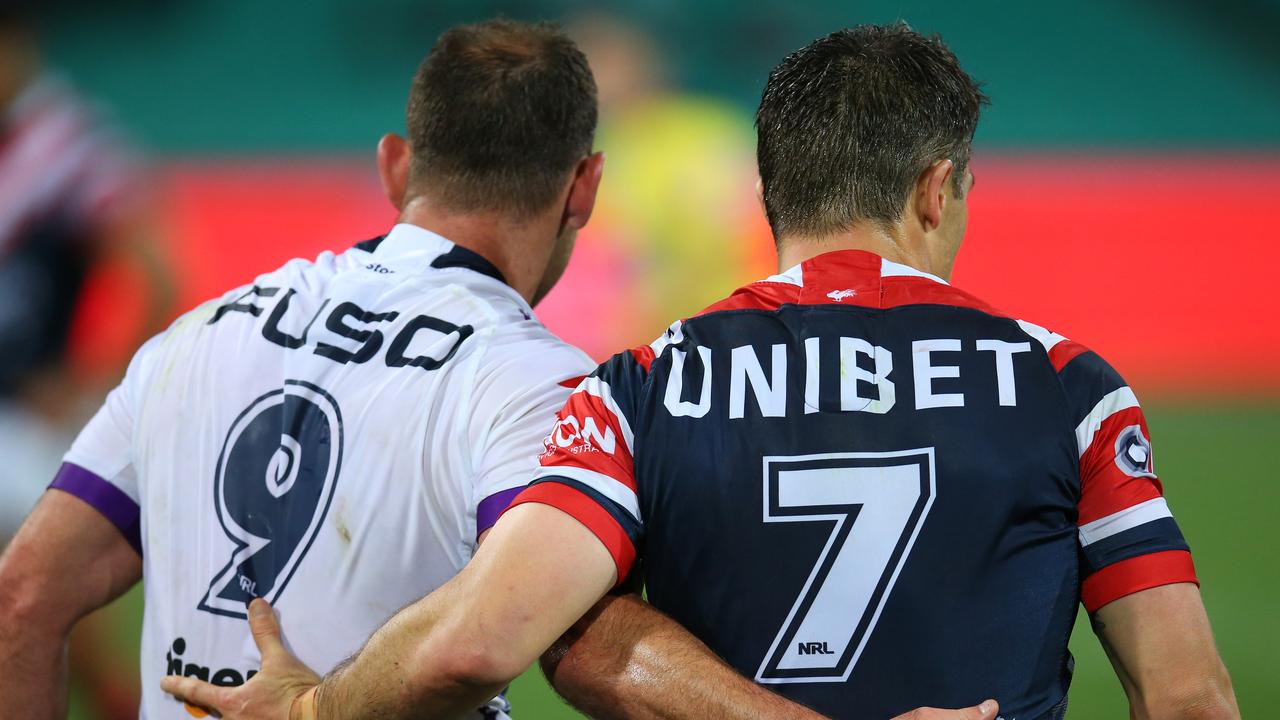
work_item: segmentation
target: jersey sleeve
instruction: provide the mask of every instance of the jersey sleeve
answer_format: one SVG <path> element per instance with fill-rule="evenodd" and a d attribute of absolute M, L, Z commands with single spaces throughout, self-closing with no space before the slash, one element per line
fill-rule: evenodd
<path fill-rule="evenodd" d="M 475 470 L 472 491 L 477 537 L 490 528 L 519 492 L 529 484 L 548 429 L 555 423 L 557 411 L 563 406 L 571 391 L 591 369 L 590 361 L 584 354 L 554 338 L 549 336 L 489 350 L 497 360 L 478 380 L 474 398 L 473 437 L 479 438 L 472 463 Z"/>
<path fill-rule="evenodd" d="M 609 551 L 617 567 L 617 579 L 620 584 L 626 579 L 635 561 L 643 529 L 634 460 L 636 411 L 639 392 L 648 371 L 634 353 L 621 353 L 599 367 L 578 385 L 559 412 L 550 434 L 545 437 L 537 471 L 530 486 L 516 497 L 511 507 L 530 502 L 553 506 L 575 518 L 590 530 Z"/>
<path fill-rule="evenodd" d="M 1182 582 L 1198 583 L 1189 549 L 1163 495 L 1163 487 L 1155 472 L 1150 435 L 1145 417 L 1132 390 L 1112 367 L 1092 351 L 1083 351 L 1064 366 L 1060 373 L 1075 425 L 1076 445 L 1079 453 L 1080 497 L 1078 505 L 1078 535 L 1081 558 L 1082 600 L 1089 613 L 1121 597 L 1153 587 Z"/>
<path fill-rule="evenodd" d="M 49 487 L 74 495 L 94 508 L 112 523 L 138 552 L 142 552 L 140 517 L 140 490 L 135 458 L 134 436 L 138 403 L 147 382 L 152 357 L 163 336 L 156 336 L 143 345 L 135 355 L 121 384 L 110 392 L 99 410 L 78 435 Z"/>

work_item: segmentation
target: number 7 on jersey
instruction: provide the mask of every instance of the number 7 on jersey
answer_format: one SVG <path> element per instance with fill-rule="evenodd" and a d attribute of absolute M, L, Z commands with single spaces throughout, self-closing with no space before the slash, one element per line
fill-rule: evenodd
<path fill-rule="evenodd" d="M 765 457 L 763 462 L 764 522 L 832 522 L 832 530 L 813 568 L 755 676 L 759 683 L 843 682 L 847 680 L 867 642 L 935 499 L 934 448 L 893 452 L 864 452 Z"/>

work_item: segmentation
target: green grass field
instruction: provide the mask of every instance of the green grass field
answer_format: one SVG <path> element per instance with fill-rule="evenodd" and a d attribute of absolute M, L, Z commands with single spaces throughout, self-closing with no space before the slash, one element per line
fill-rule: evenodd
<path fill-rule="evenodd" d="M 1280 407 L 1275 404 L 1223 406 L 1166 402 L 1148 408 L 1157 466 L 1171 506 L 1193 550 L 1204 595 L 1223 657 L 1232 674 L 1244 718 L 1270 717 L 1271 709 L 1280 705 L 1280 684 L 1274 681 L 1280 665 L 1280 614 L 1276 599 L 1280 591 L 1280 564 L 1274 555 L 1280 548 L 1280 527 L 1271 514 L 1280 506 Z M 1129 717 L 1123 694 L 1082 613 L 1070 645 L 1078 663 L 1070 703 L 1070 720 L 1092 720 Z M 525 720 L 580 717 L 557 699 L 535 670 L 516 681 L 510 693 L 517 715 Z M 135 663 L 141 596 L 136 590 L 108 611 L 118 632 L 121 663 Z M 86 720 L 96 717 L 78 697 L 71 717 Z"/>

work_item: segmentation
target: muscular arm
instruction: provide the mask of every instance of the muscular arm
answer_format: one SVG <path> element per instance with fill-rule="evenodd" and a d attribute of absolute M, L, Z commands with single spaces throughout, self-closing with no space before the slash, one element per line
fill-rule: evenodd
<path fill-rule="evenodd" d="M 740 675 L 689 632 L 635 595 L 604 598 L 542 657 L 543 671 L 559 693 L 586 714 L 597 719 L 671 720 L 677 718 L 695 718 L 807 720 L 823 717 L 807 708 L 787 700 Z"/>
<path fill-rule="evenodd" d="M 534 502 L 512 508 L 490 532 L 467 568 L 440 589 L 397 614 L 375 634 L 358 654 L 315 687 L 315 676 L 285 650 L 267 605 L 257 600 L 250 608 L 250 624 L 263 655 L 262 671 L 242 687 L 220 688 L 193 678 L 168 677 L 161 681 L 165 690 L 194 704 L 217 711 L 230 720 L 373 720 L 458 718 L 481 705 L 532 664 L 615 584 L 616 564 L 607 550 L 587 528 L 561 510 Z M 653 652 L 678 652 L 635 665 L 664 673 L 654 681 L 615 684 L 624 693 L 660 692 L 650 701 L 629 697 L 627 708 L 639 717 L 700 717 L 805 718 L 818 716 L 767 694 L 739 676 L 721 699 L 712 697 L 717 681 L 728 681 L 733 671 L 670 620 L 649 609 L 643 616 L 650 622 L 633 623 L 621 644 L 603 636 L 606 654 L 616 653 L 632 639 Z M 896 720 L 993 720 L 999 707 L 993 700 L 962 710 L 918 709 Z M 632 607 L 604 602 L 585 635 L 599 640 L 610 628 L 611 607 Z M 591 644 L 569 651 L 580 660 L 589 649 Z M 733 708 L 740 698 L 750 704 Z M 652 700 L 672 706 L 665 711 Z"/>
<path fill-rule="evenodd" d="M 1133 717 L 1139 720 L 1228 720 L 1240 717 L 1230 679 L 1217 651 L 1199 590 L 1194 584 L 1180 583 L 1149 589 L 1120 598 L 1098 609 L 1091 617 L 1094 628 L 1128 696 Z"/>
<path fill-rule="evenodd" d="M 323 720 L 425 718 L 455 718 L 483 704 L 529 666 L 615 583 L 616 567 L 608 551 L 585 526 L 558 509 L 532 503 L 513 508 L 498 522 L 465 570 L 434 593 L 397 614 L 375 634 L 351 662 L 324 680 L 316 692 L 317 717 Z"/>
<path fill-rule="evenodd" d="M 0 706 L 28 720 L 67 717 L 67 638 L 78 619 L 116 599 L 141 578 L 141 559 L 115 526 L 87 504 L 68 494 L 53 489 L 44 495 L 0 559 Z"/>

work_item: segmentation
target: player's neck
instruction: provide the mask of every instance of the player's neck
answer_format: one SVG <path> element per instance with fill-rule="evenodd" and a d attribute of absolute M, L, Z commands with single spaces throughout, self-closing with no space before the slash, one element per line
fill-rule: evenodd
<path fill-rule="evenodd" d="M 405 205 L 397 221 L 422 227 L 480 255 L 494 265 L 508 284 L 528 302 L 532 300 L 539 286 L 555 243 L 555 235 L 539 219 L 516 221 L 497 213 L 455 213 L 441 210 L 425 198 L 416 198 Z"/>
<path fill-rule="evenodd" d="M 860 250 L 875 254 L 887 260 L 933 274 L 938 274 L 931 257 L 923 242 L 918 239 L 911 241 L 897 228 L 888 228 L 872 223 L 860 223 L 851 228 L 834 234 L 817 236 L 803 235 L 788 235 L 778 240 L 778 260 L 779 272 L 783 272 L 805 261 L 826 253 L 843 250 Z"/>

